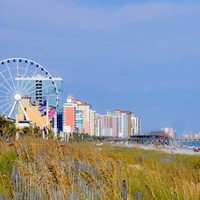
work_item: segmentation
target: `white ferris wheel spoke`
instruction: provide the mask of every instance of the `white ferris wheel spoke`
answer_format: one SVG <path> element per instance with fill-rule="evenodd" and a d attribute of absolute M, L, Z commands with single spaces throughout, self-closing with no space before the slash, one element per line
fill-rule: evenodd
<path fill-rule="evenodd" d="M 13 87 L 15 90 L 16 92 L 16 87 L 14 83 L 12 74 L 11 73 L 10 68 L 7 62 L 6 63 L 6 64 L 9 74 L 10 77 L 13 85 Z"/>
<path fill-rule="evenodd" d="M 0 73 L 0 74 L 4 80 L 7 84 L 9 86 L 12 92 L 10 93 L 14 92 L 13 93 L 15 92 L 7 80 L 1 72 Z M 10 91 L 10 90 L 6 89 L 9 91 Z"/>
<path fill-rule="evenodd" d="M 1 114 L 5 114 L 3 113 L 7 114 L 5 113 L 9 110 L 12 105 L 12 103 L 14 102 L 10 101 L 9 102 L 0 107 L 1 108 L 3 108 L 1 110 L 4 112 Z M 3 110 L 4 107 L 7 107 L 7 108 L 6 110 Z M 7 106 L 8 104 L 9 105 L 8 108 Z"/>
<path fill-rule="evenodd" d="M 23 92 L 22 90 L 23 94 L 24 94 L 28 93 L 29 95 L 30 93 L 29 94 L 28 91 L 32 91 L 31 88 L 32 90 L 35 86 L 33 83 L 32 86 L 28 88 L 29 87 L 25 88 L 24 88 Z M 29 82 L 31 82 L 30 80 Z M 35 92 L 35 91 L 34 90 L 34 92 Z"/>
<path fill-rule="evenodd" d="M 27 88 L 25 89 L 27 90 L 23 90 L 23 94 L 27 94 L 25 93 L 29 94 L 29 95 L 38 91 L 41 91 L 39 89 L 35 90 L 35 88 L 33 91 L 33 89 L 35 86 L 34 82 L 31 87 Z M 42 90 L 43 92 L 48 93 L 47 95 L 49 95 L 49 93 L 45 91 L 49 91 L 48 90 L 48 88 L 52 88 L 51 87 L 50 83 L 49 85 L 45 84 L 45 82 L 43 82 Z M 51 80 L 47 80 L 50 82 L 51 82 Z M 30 91 L 32 92 L 29 92 Z"/>
<path fill-rule="evenodd" d="M 12 107 L 8 116 L 8 117 L 12 117 L 11 116 L 15 108 L 17 101 L 14 101 L 14 103 Z"/>
<path fill-rule="evenodd" d="M 7 109 L 7 105 L 11 105 L 12 107 L 12 101 L 11 101 L 7 102 L 7 103 L 2 105 L 1 107 L 0 105 L 0 108 L 2 112 L 2 114 L 6 113 L 4 112 L 8 110 L 3 109 L 6 107 Z"/>
<path fill-rule="evenodd" d="M 10 99 L 3 99 L 5 100 L 0 100 L 0 104 L 4 102 L 12 101 L 12 99 L 8 100 Z"/>
<path fill-rule="evenodd" d="M 29 65 L 30 62 L 28 60 L 27 63 L 23 77 L 24 77 L 20 86 L 20 92 L 22 90 L 22 86 L 24 82 L 28 69 Z"/>
<path fill-rule="evenodd" d="M 27 89 L 28 90 L 23 91 L 23 94 L 27 94 L 26 93 L 30 95 L 31 94 L 33 94 L 41 90 L 38 89 L 34 90 L 33 89 L 35 86 L 33 83 L 32 86 Z M 46 84 L 43 84 L 43 86 L 42 91 L 49 94 L 47 91 L 48 91 L 48 87 L 50 87 L 50 86 L 49 84 L 47 88 Z M 29 92 L 30 91 L 32 92 Z"/>
<path fill-rule="evenodd" d="M 0 88 L 3 87 L 5 90 L 0 90 L 0 93 L 2 93 L 2 94 L 10 95 L 14 93 L 12 91 L 8 90 L 8 88 L 1 84 L 0 84 L 1 87 Z M 7 90 L 5 91 L 5 90 Z M 6 92 L 7 91 L 7 92 Z M 5 97 L 5 96 L 4 97 Z"/>
<path fill-rule="evenodd" d="M 31 81 L 34 81 L 29 79 L 26 84 L 24 88 L 22 89 L 22 93 L 25 94 L 24 91 L 26 91 L 26 89 Z M 35 76 L 38 70 L 38 68 L 36 68 L 36 69 L 32 76 Z"/>
<path fill-rule="evenodd" d="M 29 96 L 30 96 L 34 98 L 35 96 L 36 98 L 36 94 L 35 93 L 40 90 L 32 90 L 30 91 L 32 92 L 28 92 L 29 91 L 28 89 L 26 92 L 27 94 L 27 91 Z"/>
<path fill-rule="evenodd" d="M 18 78 L 19 76 L 19 61 L 20 60 L 16 59 L 16 63 L 17 75 L 16 77 Z M 19 90 L 19 84 L 18 86 L 19 82 L 17 79 L 17 90 Z"/>
<path fill-rule="evenodd" d="M 2 110 L 2 116 L 4 113 L 4 111 L 2 107 L 0 107 L 1 112 Z"/>
<path fill-rule="evenodd" d="M 0 106 L 0 110 L 2 111 L 2 115 L 3 113 L 4 112 L 2 108 Z"/>
<path fill-rule="evenodd" d="M 13 100 L 9 99 L 11 100 L 6 101 L 8 102 L 6 103 L 5 104 L 0 106 L 0 107 L 4 108 L 2 107 L 7 107 L 7 105 L 11 104 L 12 107 Z"/>
<path fill-rule="evenodd" d="M 46 93 L 47 97 L 50 97 L 50 96 L 55 96 L 55 92 L 54 91 L 52 91 L 50 89 L 52 89 L 52 85 L 51 85 L 52 84 L 52 81 L 51 80 L 49 80 L 49 84 L 44 83 L 43 91 Z M 49 90 L 50 90 L 50 91 Z"/>
<path fill-rule="evenodd" d="M 4 93 L 5 94 L 13 94 L 13 91 L 8 89 L 5 85 L 1 84 L 0 85 L 2 87 L 7 91 L 8 91 L 8 93 L 2 90 L 0 90 L 0 92 Z"/>

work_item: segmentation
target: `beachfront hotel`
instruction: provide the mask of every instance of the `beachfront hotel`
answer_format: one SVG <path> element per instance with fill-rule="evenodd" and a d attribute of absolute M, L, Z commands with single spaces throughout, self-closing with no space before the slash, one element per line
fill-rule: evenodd
<path fill-rule="evenodd" d="M 130 137 L 131 133 L 131 115 L 132 115 L 131 111 L 126 111 L 118 109 L 116 111 L 115 109 L 115 114 L 118 118 L 118 137 L 122 138 L 126 138 Z"/>
<path fill-rule="evenodd" d="M 108 110 L 107 109 L 107 113 L 104 115 L 97 114 L 96 116 L 96 120 L 98 121 L 97 125 L 98 129 L 98 133 L 97 136 L 103 136 L 114 137 L 118 137 L 118 117 L 116 116 Z"/>
<path fill-rule="evenodd" d="M 67 97 L 66 101 L 63 105 L 63 128 L 64 132 L 69 133 L 74 133 L 74 132 L 82 134 L 88 134 L 91 136 L 110 137 L 114 137 L 127 138 L 131 136 L 129 135 L 134 135 L 141 134 L 141 117 L 136 116 L 130 111 L 126 111 L 117 109 L 113 114 L 110 110 L 107 110 L 106 114 L 99 114 L 95 112 L 97 111 L 92 110 L 92 106 L 89 104 L 80 100 L 74 100 L 74 96 L 70 93 Z"/>
<path fill-rule="evenodd" d="M 63 128 L 64 132 L 71 133 L 75 133 L 73 132 L 80 133 L 86 133 L 92 136 L 93 135 L 95 135 L 95 111 L 92 110 L 92 106 L 89 104 L 85 102 L 78 100 L 74 100 L 74 99 L 73 95 L 69 94 L 67 97 L 67 101 L 63 104 Z"/>
<path fill-rule="evenodd" d="M 136 135 L 141 134 L 141 117 L 139 116 L 135 116 L 132 112 L 131 119 L 131 135 Z"/>

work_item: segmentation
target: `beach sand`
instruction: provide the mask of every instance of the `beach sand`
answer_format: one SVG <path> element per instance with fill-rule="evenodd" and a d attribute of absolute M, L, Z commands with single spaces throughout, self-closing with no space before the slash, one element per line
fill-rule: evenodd
<path fill-rule="evenodd" d="M 193 149 L 184 148 L 180 148 L 176 147 L 174 150 L 174 148 L 169 146 L 164 148 L 161 147 L 157 148 L 159 147 L 150 146 L 138 145 L 135 147 L 142 148 L 148 150 L 157 150 L 172 154 L 183 154 L 196 155 L 200 155 L 200 152 L 194 152 Z"/>
<path fill-rule="evenodd" d="M 196 155 L 200 155 L 200 152 L 196 152 L 192 150 L 194 149 L 179 148 L 174 149 L 176 150 L 164 149 L 163 150 L 164 152 L 178 154 L 183 154 Z"/>
<path fill-rule="evenodd" d="M 158 147 L 151 145 L 152 146 L 148 145 L 134 144 L 122 143 L 118 143 L 117 146 L 121 146 L 131 148 L 140 148 L 148 150 L 156 150 L 161 151 L 172 154 L 181 154 L 196 155 L 200 155 L 200 152 L 194 152 L 193 149 L 186 148 L 182 148 L 176 147 L 175 150 L 173 146 L 168 146 L 166 145 L 163 149 L 163 146 L 156 146 Z"/>

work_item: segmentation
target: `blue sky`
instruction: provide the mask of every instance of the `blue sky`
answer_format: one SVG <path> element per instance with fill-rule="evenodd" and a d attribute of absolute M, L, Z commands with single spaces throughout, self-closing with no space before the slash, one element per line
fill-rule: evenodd
<path fill-rule="evenodd" d="M 142 117 L 143 131 L 158 130 L 163 127 L 173 127 L 180 134 L 190 131 L 196 132 L 200 130 L 200 110 L 199 106 L 200 98 L 200 4 L 196 1 L 163 1 L 109 0 L 105 1 L 85 0 L 33 0 L 0 0 L 0 43 L 1 47 L 0 60 L 12 57 L 23 57 L 31 59 L 39 63 L 49 70 L 52 75 L 62 77 L 64 81 L 65 96 L 69 93 L 73 93 L 76 98 L 83 100 L 93 105 L 93 109 L 100 113 L 105 113 L 107 108 L 114 110 L 118 108 L 131 111 Z"/>

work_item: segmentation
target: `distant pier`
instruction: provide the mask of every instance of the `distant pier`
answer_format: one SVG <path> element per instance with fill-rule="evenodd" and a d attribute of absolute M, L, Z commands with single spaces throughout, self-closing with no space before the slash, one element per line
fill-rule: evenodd
<path fill-rule="evenodd" d="M 165 135 L 132 135 L 127 139 L 119 138 L 115 138 L 109 139 L 110 141 L 117 142 L 127 142 L 131 143 L 135 142 L 140 143 L 159 143 L 163 144 L 172 145 L 179 143 L 185 143 L 190 144 L 190 142 L 192 147 L 192 144 L 197 144 L 193 146 L 198 146 L 199 143 L 200 145 L 200 138 L 170 138 Z"/>

